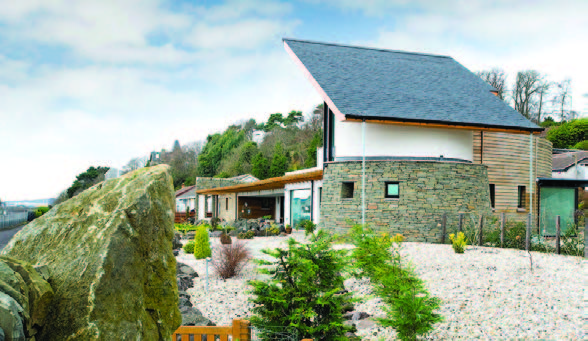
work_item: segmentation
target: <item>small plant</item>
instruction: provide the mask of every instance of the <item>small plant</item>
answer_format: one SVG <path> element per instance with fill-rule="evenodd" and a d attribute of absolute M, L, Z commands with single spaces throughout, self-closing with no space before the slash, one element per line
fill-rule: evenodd
<path fill-rule="evenodd" d="M 226 245 L 231 244 L 232 242 L 231 236 L 225 232 L 223 232 L 220 237 L 220 240 L 221 244 Z"/>
<path fill-rule="evenodd" d="M 237 239 L 253 239 L 255 235 L 255 233 L 251 230 L 250 230 L 246 232 L 242 232 L 237 235 Z"/>
<path fill-rule="evenodd" d="M 452 243 L 452 246 L 455 252 L 459 254 L 463 254 L 467 245 L 467 244 L 464 233 L 463 232 L 459 232 L 456 238 L 455 234 L 450 234 L 450 239 Z"/>
<path fill-rule="evenodd" d="M 280 234 L 280 231 L 277 225 L 273 224 L 272 224 L 268 231 L 270 235 L 274 235 L 276 236 Z"/>
<path fill-rule="evenodd" d="M 233 244 L 224 245 L 215 251 L 215 255 L 213 258 L 212 265 L 218 275 L 223 279 L 231 278 L 237 276 L 241 271 L 249 260 L 250 258 L 250 253 L 243 242 L 238 241 Z"/>
<path fill-rule="evenodd" d="M 175 224 L 175 229 L 180 232 L 185 233 L 189 231 L 196 231 L 198 228 L 199 227 L 194 225 L 188 224 Z"/>
<path fill-rule="evenodd" d="M 287 234 L 291 234 L 292 232 L 292 227 L 290 225 L 286 225 L 285 228 L 285 230 Z"/>
<path fill-rule="evenodd" d="M 309 220 L 305 220 L 304 223 L 305 235 L 313 234 L 316 228 L 316 224 Z"/>
<path fill-rule="evenodd" d="M 262 219 L 269 220 L 270 220 L 272 216 L 271 215 L 267 215 L 262 217 L 264 218 Z"/>
<path fill-rule="evenodd" d="M 188 254 L 193 254 L 194 252 L 194 248 L 195 244 L 193 240 L 187 242 L 183 247 L 184 252 Z"/>
<path fill-rule="evenodd" d="M 201 225 L 198 229 L 195 236 L 194 240 L 195 244 L 194 249 L 194 255 L 196 259 L 203 259 L 211 256 L 210 242 L 207 228 L 205 225 Z"/>

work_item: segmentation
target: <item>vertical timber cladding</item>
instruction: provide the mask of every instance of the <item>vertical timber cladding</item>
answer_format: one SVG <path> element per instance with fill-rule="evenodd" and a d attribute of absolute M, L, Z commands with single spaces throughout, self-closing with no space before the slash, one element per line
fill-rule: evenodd
<path fill-rule="evenodd" d="M 486 166 L 477 164 L 465 163 L 421 161 L 366 161 L 366 224 L 377 230 L 403 234 L 410 241 L 440 242 L 441 233 L 440 221 L 443 213 L 448 213 L 448 224 L 457 224 L 458 213 L 490 213 L 490 204 L 488 180 Z M 326 163 L 324 171 L 321 210 L 321 224 L 325 229 L 335 230 L 348 229 L 352 224 L 361 223 L 361 197 L 362 165 L 361 161 L 347 161 Z M 385 198 L 385 182 L 399 182 L 399 198 Z M 348 199 L 342 197 L 343 182 L 354 182 L 353 197 Z"/>
<path fill-rule="evenodd" d="M 530 146 L 529 135 L 491 132 L 484 132 L 482 141 L 481 132 L 474 132 L 474 163 L 482 163 L 488 167 L 488 179 L 490 183 L 495 185 L 495 212 L 517 213 L 521 220 L 525 219 L 529 211 L 530 190 L 529 185 L 529 156 Z M 539 177 L 550 178 L 552 169 L 552 143 L 543 138 L 534 135 L 532 180 L 533 186 L 533 210 L 534 216 L 538 216 L 539 207 L 538 192 L 535 179 Z M 518 210 L 518 186 L 525 186 L 526 194 L 526 202 L 525 209 Z"/>

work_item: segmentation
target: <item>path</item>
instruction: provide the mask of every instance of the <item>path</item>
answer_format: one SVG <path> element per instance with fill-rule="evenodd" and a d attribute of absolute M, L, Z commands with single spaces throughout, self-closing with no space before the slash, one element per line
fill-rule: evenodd
<path fill-rule="evenodd" d="M 0 250 L 2 250 L 10 241 L 15 234 L 23 228 L 23 227 L 27 225 L 25 224 L 9 230 L 4 230 L 0 231 Z"/>

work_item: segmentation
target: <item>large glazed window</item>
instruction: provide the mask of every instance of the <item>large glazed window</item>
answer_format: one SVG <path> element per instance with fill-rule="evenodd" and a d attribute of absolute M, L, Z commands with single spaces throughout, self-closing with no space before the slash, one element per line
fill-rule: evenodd
<path fill-rule="evenodd" d="M 305 220 L 311 220 L 311 208 L 312 204 L 311 195 L 311 189 L 306 189 L 302 190 L 291 190 L 290 214 L 292 226 L 294 229 L 300 221 Z"/>

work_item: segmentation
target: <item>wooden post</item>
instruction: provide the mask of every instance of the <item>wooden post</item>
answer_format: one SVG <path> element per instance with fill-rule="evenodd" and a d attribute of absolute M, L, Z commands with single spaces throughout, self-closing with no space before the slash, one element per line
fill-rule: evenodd
<path fill-rule="evenodd" d="M 503 247 L 504 247 L 504 243 L 505 227 L 505 214 L 503 211 L 501 214 L 501 223 L 500 240 L 500 246 Z"/>
<path fill-rule="evenodd" d="M 442 230 L 441 243 L 444 244 L 445 244 L 446 233 L 446 229 L 447 213 L 444 213 L 442 219 Z"/>
<path fill-rule="evenodd" d="M 462 232 L 463 228 L 463 217 L 464 217 L 463 213 L 460 213 L 459 215 L 459 219 L 458 232 Z"/>
<path fill-rule="evenodd" d="M 233 328 L 232 332 L 233 340 L 246 341 L 250 341 L 251 339 L 251 331 L 249 327 L 249 321 L 245 320 L 238 319 L 234 319 L 233 322 Z"/>
<path fill-rule="evenodd" d="M 527 220 L 526 232 L 525 245 L 525 250 L 528 251 L 530 250 L 531 229 L 531 214 L 529 214 Z"/>
<path fill-rule="evenodd" d="M 558 255 L 561 254 L 560 246 L 561 230 L 561 219 L 560 215 L 557 215 L 556 218 L 556 252 Z"/>
<path fill-rule="evenodd" d="M 482 246 L 483 244 L 483 228 L 484 218 L 483 214 L 480 215 L 479 228 L 479 246 Z"/>
<path fill-rule="evenodd" d="M 584 257 L 587 258 L 588 258 L 588 218 L 585 218 L 585 222 L 584 237 Z"/>

